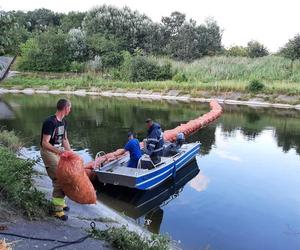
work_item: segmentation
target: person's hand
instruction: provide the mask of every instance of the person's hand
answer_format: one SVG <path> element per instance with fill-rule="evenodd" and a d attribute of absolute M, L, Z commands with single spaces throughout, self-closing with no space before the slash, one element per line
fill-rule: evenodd
<path fill-rule="evenodd" d="M 66 151 L 63 149 L 57 149 L 57 153 L 59 156 Z"/>

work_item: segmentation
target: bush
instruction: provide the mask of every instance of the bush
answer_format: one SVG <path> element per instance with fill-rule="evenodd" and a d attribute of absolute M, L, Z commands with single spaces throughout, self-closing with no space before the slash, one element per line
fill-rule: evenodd
<path fill-rule="evenodd" d="M 84 63 L 76 62 L 78 61 L 73 61 L 70 65 L 70 71 L 72 72 L 79 73 L 77 72 L 82 72 L 84 71 L 85 65 Z"/>
<path fill-rule="evenodd" d="M 156 80 L 157 77 L 160 69 L 158 65 L 157 65 L 152 61 L 142 56 L 135 56 L 137 57 L 133 57 L 131 69 L 132 73 L 131 78 L 132 81 L 138 82 L 150 80 Z"/>
<path fill-rule="evenodd" d="M 7 148 L 14 152 L 18 152 L 21 148 L 23 145 L 21 141 L 15 134 L 13 131 L 1 130 L 0 131 L 0 146 L 2 146 Z"/>
<path fill-rule="evenodd" d="M 183 73 L 177 72 L 179 73 L 177 73 L 173 76 L 172 80 L 178 82 L 178 83 L 181 82 L 187 82 L 188 80 L 185 74 Z"/>
<path fill-rule="evenodd" d="M 251 92 L 257 92 L 261 91 L 265 87 L 263 83 L 262 83 L 258 80 L 251 80 L 247 87 L 247 89 Z"/>
<path fill-rule="evenodd" d="M 248 56 L 248 52 L 247 48 L 240 46 L 234 46 L 230 47 L 227 51 L 226 49 L 225 54 L 226 56 L 241 57 L 246 57 Z"/>
<path fill-rule="evenodd" d="M 52 30 L 51 31 L 45 32 L 38 35 L 34 38 L 27 40 L 27 42 L 21 46 L 21 57 L 18 64 L 18 68 L 22 70 L 39 71 L 54 71 L 52 72 L 66 71 L 69 69 L 70 63 L 70 59 L 68 47 L 66 40 L 67 36 L 68 35 Z"/>
<path fill-rule="evenodd" d="M 17 147 L 13 145 L 20 145 L 20 140 L 15 136 L 14 132 L 9 132 L 4 130 L 0 132 L 1 143 L 0 150 L 0 198 L 9 202 L 13 207 L 21 210 L 28 218 L 40 217 L 45 216 L 49 210 L 49 202 L 45 198 L 44 194 L 35 188 L 32 181 L 34 160 L 25 160 L 17 158 L 14 151 Z"/>
<path fill-rule="evenodd" d="M 87 68 L 89 71 L 98 72 L 102 71 L 102 58 L 100 56 L 96 55 L 93 60 L 88 61 L 87 66 Z"/>
<path fill-rule="evenodd" d="M 152 59 L 144 56 L 139 55 L 135 56 L 131 56 L 128 52 L 123 52 L 123 62 L 120 68 L 119 72 L 112 70 L 114 78 L 120 77 L 121 80 L 137 82 L 152 80 L 164 80 L 171 79 L 173 74 L 172 72 L 172 68 L 170 63 L 165 63 L 160 65 Z"/>
<path fill-rule="evenodd" d="M 159 70 L 158 74 L 156 78 L 156 80 L 165 80 L 172 79 L 173 74 L 172 69 L 172 67 L 170 63 L 166 63 L 166 64 L 159 66 Z"/>

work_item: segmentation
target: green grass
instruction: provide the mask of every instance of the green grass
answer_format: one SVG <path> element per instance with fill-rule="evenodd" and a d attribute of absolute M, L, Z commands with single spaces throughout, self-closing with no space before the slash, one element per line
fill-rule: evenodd
<path fill-rule="evenodd" d="M 108 217 L 94 217 L 96 218 L 81 217 L 80 216 L 76 218 L 79 218 L 77 219 L 86 220 L 99 222 L 106 223 L 118 223 L 117 221 Z"/>
<path fill-rule="evenodd" d="M 45 198 L 43 193 L 37 190 L 34 186 L 32 179 L 33 173 L 34 175 L 33 168 L 34 162 L 30 160 L 24 160 L 16 157 L 16 152 L 21 144 L 20 140 L 16 137 L 14 133 L 3 130 L 0 133 L 0 199 L 5 201 L 12 208 L 19 211 L 30 219 L 47 216 L 49 209 L 49 203 Z"/>
<path fill-rule="evenodd" d="M 128 230 L 124 225 L 120 228 L 115 228 L 113 227 L 102 231 L 94 229 L 90 231 L 95 239 L 105 240 L 111 244 L 113 248 L 124 250 L 130 249 L 131 250 L 141 250 L 139 249 L 148 250 L 165 250 L 170 249 L 169 245 L 170 241 L 166 236 L 156 235 L 152 235 L 150 238 L 144 237 L 135 232 Z"/>
<path fill-rule="evenodd" d="M 163 81 L 129 82 L 118 80 L 112 80 L 109 74 L 104 75 L 100 74 L 87 73 L 83 74 L 65 73 L 42 73 L 24 72 L 18 76 L 8 79 L 2 83 L 3 87 L 14 87 L 18 86 L 21 88 L 31 87 L 36 88 L 46 87 L 52 89 L 69 89 L 71 90 L 96 88 L 100 90 L 113 90 L 117 89 L 132 90 L 140 90 L 144 89 L 156 92 L 165 92 L 176 89 L 183 94 L 190 94 L 193 96 L 199 96 L 199 92 L 204 91 L 208 91 L 213 93 L 234 92 L 249 93 L 248 86 L 251 81 L 255 80 L 259 81 L 266 86 L 259 93 L 272 94 L 300 95 L 300 61 L 297 60 L 292 64 L 291 60 L 277 56 L 268 56 L 259 58 L 233 57 L 217 56 L 219 57 L 206 57 L 191 63 L 179 62 L 165 58 L 153 58 L 159 65 L 167 62 L 171 63 L 174 71 L 179 75 L 184 75 L 183 82 L 173 80 Z"/>
<path fill-rule="evenodd" d="M 162 58 L 163 59 L 157 59 L 158 62 L 163 62 L 167 61 L 172 64 L 173 68 L 178 71 L 185 74 L 190 82 L 210 82 L 227 80 L 244 81 L 248 81 L 255 79 L 268 82 L 273 81 L 295 82 L 300 83 L 300 60 L 296 60 L 293 64 L 291 60 L 278 56 L 269 56 L 257 58 L 241 57 L 235 57 L 217 56 L 215 57 L 206 57 L 191 63 L 179 62 Z"/>

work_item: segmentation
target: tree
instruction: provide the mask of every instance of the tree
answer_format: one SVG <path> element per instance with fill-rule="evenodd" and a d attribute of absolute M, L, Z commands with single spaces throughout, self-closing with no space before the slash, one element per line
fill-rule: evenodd
<path fill-rule="evenodd" d="M 248 41 L 247 48 L 248 54 L 251 58 L 267 56 L 269 53 L 266 47 L 262 44 L 257 41 L 253 41 L 253 40 L 249 42 Z"/>
<path fill-rule="evenodd" d="M 279 54 L 283 55 L 283 56 L 292 60 L 293 61 L 297 59 L 300 59 L 300 34 L 296 34 L 293 39 L 291 39 L 286 43 L 284 47 L 280 49 Z"/>
<path fill-rule="evenodd" d="M 178 35 L 179 32 L 181 28 L 185 21 L 186 15 L 182 13 L 176 11 L 171 13 L 170 17 L 162 17 L 162 24 L 166 27 L 165 31 L 168 37 L 169 35 L 170 37 Z"/>
<path fill-rule="evenodd" d="M 82 28 L 82 22 L 86 14 L 85 12 L 72 12 L 74 11 L 70 12 L 66 15 L 64 15 L 61 19 L 61 29 L 66 32 L 70 31 L 72 29 L 78 29 Z"/>
<path fill-rule="evenodd" d="M 8 33 L 14 26 L 12 18 L 10 15 L 3 11 L 0 11 L 0 34 L 1 32 L 0 41 L 0 55 L 1 55 L 5 54 L 6 50 L 12 43 L 11 37 L 8 34 Z"/>
<path fill-rule="evenodd" d="M 127 6 L 121 9 L 110 6 L 104 5 L 100 7 L 95 8 L 88 12 L 83 22 L 83 27 L 86 32 L 88 36 L 98 33 L 102 34 L 106 37 L 113 36 L 118 39 L 125 41 L 126 49 L 132 53 L 138 47 L 143 49 L 144 47 L 150 32 L 150 25 L 152 22 L 147 16 L 143 15 L 136 11 L 131 11 Z"/>
<path fill-rule="evenodd" d="M 215 55 L 221 51 L 222 49 L 222 43 L 221 45 L 222 40 L 222 36 L 223 32 L 219 25 L 217 23 L 213 18 L 207 18 L 205 21 L 204 25 L 200 25 L 199 28 L 199 35 L 201 39 L 198 43 L 203 47 L 202 51 L 202 55 L 206 55 L 211 56 Z"/>
<path fill-rule="evenodd" d="M 18 63 L 18 68 L 25 70 L 48 71 L 52 71 L 56 72 L 61 71 L 68 71 L 70 64 L 70 59 L 67 41 L 67 35 L 62 33 L 61 31 L 50 30 L 37 35 L 37 36 L 26 41 L 26 43 L 21 46 L 21 57 Z"/>
<path fill-rule="evenodd" d="M 173 59 L 190 61 L 207 55 L 214 55 L 221 51 L 222 48 L 221 43 L 222 33 L 220 28 L 217 24 L 213 19 L 207 19 L 205 24 L 199 25 L 193 20 L 185 21 L 185 15 L 178 12 L 173 12 L 169 18 L 165 17 L 164 16 L 162 20 L 165 33 L 165 39 L 167 40 L 167 44 L 165 46 L 166 54 L 170 55 Z"/>
<path fill-rule="evenodd" d="M 170 54 L 174 59 L 181 60 L 191 61 L 192 60 L 201 57 L 202 55 L 201 51 L 199 49 L 199 35 L 197 32 L 196 23 L 192 21 L 188 22 L 190 23 L 185 23 L 179 30 L 177 35 L 171 39 L 169 45 L 168 44 Z"/>
<path fill-rule="evenodd" d="M 85 61 L 88 59 L 88 49 L 86 36 L 85 32 L 79 29 L 74 29 L 76 28 L 72 29 L 68 32 L 67 41 L 67 43 L 70 54 L 70 58 L 71 60 L 80 62 Z"/>
<path fill-rule="evenodd" d="M 123 58 L 121 51 L 125 50 L 124 42 L 110 35 L 111 36 L 105 36 L 101 34 L 97 33 L 90 36 L 89 36 L 88 40 L 88 44 L 91 56 L 93 57 L 97 56 L 101 56 L 102 64 L 103 67 L 106 68 L 119 66 Z"/>
<path fill-rule="evenodd" d="M 29 27 L 28 28 L 30 32 L 35 31 L 33 30 L 40 31 L 44 31 L 48 29 L 50 27 L 59 26 L 60 24 L 61 14 L 54 13 L 53 11 L 43 8 L 39 9 L 37 9 L 33 11 L 28 11 L 26 14 L 26 19 L 28 23 Z"/>

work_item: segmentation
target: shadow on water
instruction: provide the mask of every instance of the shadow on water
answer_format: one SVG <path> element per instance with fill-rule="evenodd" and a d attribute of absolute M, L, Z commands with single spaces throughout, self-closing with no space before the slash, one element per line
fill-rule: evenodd
<path fill-rule="evenodd" d="M 166 182 L 151 190 L 146 190 L 146 191 L 117 186 L 109 185 L 110 184 L 105 185 L 98 183 L 96 185 L 99 201 L 116 210 L 130 217 L 148 228 L 151 232 L 159 234 L 160 230 L 160 226 L 164 215 L 163 207 L 180 195 L 185 185 L 196 176 L 200 172 L 197 163 L 195 159 L 177 173 L 175 179 L 169 178 Z"/>

